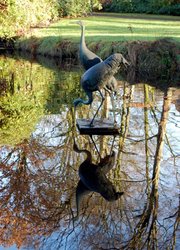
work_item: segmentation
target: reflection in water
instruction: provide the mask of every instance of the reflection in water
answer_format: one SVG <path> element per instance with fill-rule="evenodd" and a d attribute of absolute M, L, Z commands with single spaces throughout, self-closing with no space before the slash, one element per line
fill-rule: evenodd
<path fill-rule="evenodd" d="M 118 92 L 114 103 L 115 109 L 108 105 L 104 105 L 101 116 L 109 114 L 110 118 L 114 110 L 120 129 L 120 135 L 115 138 L 113 150 L 117 156 L 114 163 L 114 155 L 109 155 L 108 151 L 112 142 L 112 138 L 107 136 L 94 138 L 103 160 L 93 165 L 103 167 L 115 165 L 108 173 L 108 181 L 118 190 L 126 191 L 116 202 L 108 202 L 95 192 L 92 196 L 82 196 L 80 218 L 75 224 L 72 219 L 77 210 L 74 189 L 79 181 L 78 176 L 79 166 L 85 161 L 84 154 L 78 154 L 73 151 L 73 115 L 70 103 L 79 96 L 76 86 L 77 78 L 81 75 L 77 72 L 69 72 L 61 71 L 57 73 L 33 64 L 29 67 L 27 62 L 14 61 L 15 65 L 10 59 L 11 69 L 16 68 L 14 75 L 14 85 L 9 85 L 11 90 L 7 96 L 5 90 L 0 97 L 1 126 L 0 167 L 0 244 L 7 247 L 14 244 L 18 247 L 24 247 L 28 249 L 147 249 L 178 249 L 180 242 L 178 232 L 179 220 L 179 175 L 178 171 L 180 146 L 179 135 L 179 113 L 176 109 L 175 102 L 179 94 L 174 94 L 178 89 L 168 88 L 162 92 L 148 85 L 130 85 L 125 82 L 119 82 Z M 88 136 L 76 136 L 80 148 L 84 148 L 91 154 L 92 162 L 96 162 L 98 156 Z M 23 71 L 32 71 L 32 77 L 41 75 L 50 77 L 38 78 L 32 81 L 32 87 L 27 87 L 20 77 Z M 26 129 L 26 124 L 30 124 L 32 113 L 36 114 L 37 106 L 41 108 L 39 123 L 33 119 L 31 126 L 31 133 L 19 137 L 19 133 Z M 86 118 L 92 115 L 88 107 L 81 107 L 78 111 L 79 117 Z M 2 82 L 7 83 L 8 75 L 8 60 L 2 62 L 5 69 Z M 56 85 L 60 87 L 57 96 L 59 101 L 52 104 L 51 96 L 55 97 Z M 13 119 L 13 124 L 19 128 L 16 135 L 10 119 Z M 64 84 L 66 76 L 70 85 Z M 91 108 L 96 110 L 96 101 Z M 47 106 L 49 111 L 46 115 Z M 22 77 L 25 79 L 25 72 Z M 66 100 L 71 100 L 67 104 Z"/>
<path fill-rule="evenodd" d="M 180 89 L 178 89 L 174 91 L 172 99 L 173 99 L 173 103 L 175 104 L 176 110 L 180 112 Z"/>
<path fill-rule="evenodd" d="M 142 214 L 141 213 L 141 218 L 136 227 L 135 232 L 131 240 L 127 245 L 131 248 L 136 246 L 138 249 L 143 247 L 146 244 L 150 247 L 154 249 L 158 246 L 158 237 L 157 226 L 158 220 L 157 222 L 158 208 L 158 190 L 160 167 L 161 160 L 163 151 L 163 147 L 166 133 L 166 127 L 171 100 L 171 91 L 166 91 L 164 94 L 163 111 L 162 109 L 161 117 L 158 130 L 157 139 L 157 145 L 154 160 L 152 178 L 152 182 L 150 194 L 149 198 Z M 145 235 L 146 242 L 139 240 L 144 238 Z"/>
<path fill-rule="evenodd" d="M 66 105 L 71 106 L 74 93 L 78 92 L 78 87 L 75 87 L 74 82 L 79 81 L 79 72 L 73 71 L 69 72 L 62 69 L 60 73 L 56 70 L 55 72 L 49 69 L 47 69 L 36 63 L 32 63 L 21 59 L 17 60 L 3 56 L 1 57 L 0 64 L 0 124 L 1 128 L 0 132 L 1 144 L 10 144 L 10 145 L 18 143 L 25 138 L 28 138 L 39 120 L 42 116 L 49 113 L 49 112 L 54 114 L 62 112 Z"/>
<path fill-rule="evenodd" d="M 78 148 L 76 143 L 74 142 L 73 150 L 80 154 L 82 152 L 86 154 L 87 158 L 83 161 L 79 167 L 79 172 L 80 180 L 78 183 L 76 190 L 76 198 L 77 214 L 78 217 L 79 213 L 79 207 L 83 196 L 93 191 L 94 192 L 100 193 L 107 201 L 114 201 L 120 198 L 120 197 L 125 192 L 117 192 L 114 186 L 111 181 L 107 178 L 106 174 L 112 169 L 115 164 L 115 154 L 114 150 L 110 155 L 105 156 L 107 157 L 102 158 L 98 164 L 93 164 L 92 161 L 92 156 L 90 152 L 91 151 L 85 150 L 87 149 L 81 150 Z"/>

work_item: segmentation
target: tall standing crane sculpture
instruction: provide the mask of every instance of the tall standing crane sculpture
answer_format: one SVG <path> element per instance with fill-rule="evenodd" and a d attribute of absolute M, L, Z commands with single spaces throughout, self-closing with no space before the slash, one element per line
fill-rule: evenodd
<path fill-rule="evenodd" d="M 88 194 L 92 192 L 96 192 L 102 195 L 102 197 L 108 201 L 114 201 L 118 199 L 122 196 L 124 192 L 117 192 L 116 189 L 112 183 L 107 177 L 106 175 L 113 167 L 115 163 L 115 154 L 114 150 L 110 155 L 108 155 L 101 159 L 99 163 L 97 164 L 93 164 L 92 161 L 92 157 L 91 153 L 87 150 L 85 149 L 81 149 L 81 150 L 78 148 L 76 143 L 74 141 L 74 145 L 73 148 L 75 152 L 80 153 L 85 153 L 86 155 L 86 159 L 80 164 L 79 169 L 79 175 L 80 179 L 77 186 L 76 191 L 76 197 L 77 215 L 78 218 L 79 212 L 80 203 L 84 195 Z"/>
<path fill-rule="evenodd" d="M 74 101 L 74 105 L 76 109 L 77 105 L 82 104 L 88 105 L 92 103 L 93 101 L 93 92 L 98 90 L 100 94 L 102 99 L 100 104 L 92 119 L 89 126 L 93 126 L 93 123 L 96 116 L 99 110 L 102 105 L 105 98 L 104 97 L 101 91 L 102 88 L 104 88 L 111 78 L 119 69 L 121 65 L 127 66 L 129 64 L 123 56 L 119 53 L 115 53 L 107 58 L 106 60 L 98 63 L 90 68 L 82 75 L 81 80 L 80 82 L 83 89 L 88 97 L 87 101 L 80 98 L 79 98 Z"/>
<path fill-rule="evenodd" d="M 102 60 L 102 59 L 94 53 L 87 48 L 85 40 L 85 27 L 82 21 L 77 21 L 73 23 L 75 23 L 80 25 L 81 29 L 81 35 L 79 51 L 79 55 L 80 61 L 84 69 L 87 70 L 96 64 L 103 61 Z"/>
<path fill-rule="evenodd" d="M 80 25 L 81 29 L 81 37 L 80 42 L 79 55 L 80 61 L 84 69 L 87 70 L 98 63 L 103 61 L 101 58 L 87 48 L 85 40 L 85 26 L 83 22 L 81 21 L 76 21 L 72 23 L 75 23 L 79 25 Z M 116 92 L 117 84 L 117 80 L 112 75 L 111 79 L 106 83 L 105 91 L 106 89 L 109 93 L 112 92 Z"/>

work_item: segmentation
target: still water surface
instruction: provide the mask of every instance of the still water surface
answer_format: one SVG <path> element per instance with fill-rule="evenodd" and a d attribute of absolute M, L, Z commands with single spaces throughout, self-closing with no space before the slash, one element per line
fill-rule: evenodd
<path fill-rule="evenodd" d="M 98 117 L 107 117 L 112 120 L 114 111 L 120 134 L 116 136 L 93 136 L 95 146 L 89 135 L 80 135 L 76 127 L 72 105 L 74 98 L 85 97 L 79 85 L 79 80 L 83 70 L 77 65 L 65 61 L 58 65 L 50 60 L 35 62 L 13 57 L 1 56 L 0 61 L 0 225 L 0 246 L 15 249 L 122 249 L 178 249 L 180 245 L 180 237 L 178 229 L 179 203 L 180 128 L 180 89 L 164 87 L 164 90 L 142 83 L 131 85 L 125 81 L 121 81 L 118 74 L 119 84 L 117 94 L 114 98 L 113 106 L 108 95 L 103 106 Z M 79 179 L 78 170 L 81 163 L 86 160 L 86 154 L 73 151 L 74 138 L 79 149 L 88 150 L 92 157 L 92 162 L 97 165 L 100 161 L 96 146 L 102 158 L 114 151 L 116 155 L 114 165 L 107 176 L 118 192 L 125 192 L 120 198 L 111 202 L 106 201 L 99 193 L 91 192 L 83 197 L 80 204 L 79 217 L 75 219 L 77 212 L 75 192 Z M 96 93 L 91 109 L 88 105 L 78 107 L 76 117 L 83 118 L 91 118 L 101 100 Z"/>

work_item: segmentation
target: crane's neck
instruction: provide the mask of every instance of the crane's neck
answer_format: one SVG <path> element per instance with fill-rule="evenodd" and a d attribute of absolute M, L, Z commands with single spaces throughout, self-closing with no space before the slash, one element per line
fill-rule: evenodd
<path fill-rule="evenodd" d="M 86 100 L 80 99 L 80 102 L 86 105 L 88 105 L 92 103 L 93 101 L 93 96 L 92 92 L 86 91 L 85 92 L 88 97 L 88 99 Z"/>
<path fill-rule="evenodd" d="M 78 218 L 79 214 L 80 204 L 84 196 L 90 193 L 91 191 L 85 186 L 81 180 L 78 182 L 78 184 L 76 190 L 76 201 L 77 213 L 77 217 L 75 218 Z"/>
<path fill-rule="evenodd" d="M 91 104 L 93 100 L 93 96 L 92 92 L 86 92 L 87 96 L 88 96 L 88 100 L 84 101 L 83 103 L 87 105 Z"/>
<path fill-rule="evenodd" d="M 85 149 L 81 151 L 86 154 L 86 161 L 85 159 L 86 163 L 89 162 L 87 163 L 92 163 L 92 156 L 90 152 L 91 151 L 89 151 Z"/>
<path fill-rule="evenodd" d="M 85 160 L 86 164 L 87 162 L 90 163 L 92 162 L 92 156 L 90 152 L 91 151 L 89 151 L 85 149 L 77 149 L 76 152 L 79 153 L 85 153 L 86 155 L 86 159 Z"/>
<path fill-rule="evenodd" d="M 86 47 L 85 38 L 85 26 L 82 25 L 81 28 L 81 41 L 80 41 L 82 46 Z"/>
<path fill-rule="evenodd" d="M 88 105 L 92 103 L 93 99 L 93 97 L 92 92 L 86 92 L 86 93 L 88 97 L 88 99 L 86 100 L 82 100 L 84 99 L 79 98 L 74 101 L 74 105 L 76 108 L 79 104 L 83 104 Z"/>

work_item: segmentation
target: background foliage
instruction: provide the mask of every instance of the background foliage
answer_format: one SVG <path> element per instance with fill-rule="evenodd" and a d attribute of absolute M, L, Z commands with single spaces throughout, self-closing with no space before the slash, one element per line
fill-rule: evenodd
<path fill-rule="evenodd" d="M 49 23 L 51 21 L 57 18 L 58 13 L 57 8 L 57 4 L 56 0 L 42 0 L 38 1 L 34 0 L 26 0 L 28 1 L 20 0 L 3 0 L 0 5 L 1 9 L 0 16 L 0 24 L 1 22 L 0 31 L 0 37 L 5 37 L 19 35 L 23 35 L 25 31 L 27 31 L 30 27 L 38 25 L 45 25 Z"/>
<path fill-rule="evenodd" d="M 99 0 L 87 1 L 75 0 L 38 0 L 40 1 L 32 0 L 0 0 L 0 37 L 10 37 L 22 35 L 29 30 L 30 27 L 46 25 L 62 16 L 77 16 L 86 15 L 94 9 L 100 9 L 101 5 L 100 6 Z"/>
<path fill-rule="evenodd" d="M 67 104 L 71 109 L 75 95 L 78 96 L 80 88 L 79 82 L 80 76 L 78 71 L 70 71 L 58 68 L 54 69 L 55 65 L 51 65 L 49 60 L 43 61 L 43 58 L 41 62 L 44 67 L 38 64 L 27 61 L 18 57 L 16 59 L 4 56 L 0 56 L 0 146 L 4 144 L 9 145 L 14 145 L 20 143 L 23 139 L 28 139 L 30 135 L 35 128 L 42 116 L 49 114 L 62 114 L 67 108 Z"/>
<path fill-rule="evenodd" d="M 58 18 L 66 16 L 71 17 L 85 16 L 95 10 L 100 10 L 103 5 L 103 10 L 112 12 L 139 13 L 167 14 L 174 15 L 180 15 L 180 5 L 179 0 L 90 0 L 86 1 L 78 0 L 38 0 L 40 1 L 32 0 L 0 0 L 0 38 L 4 38 L 17 36 L 21 36 L 27 32 L 31 27 L 38 26 L 44 26 L 48 25 L 52 21 L 57 20 Z"/>
<path fill-rule="evenodd" d="M 142 13 L 159 14 L 178 15 L 180 15 L 180 5 L 179 0 L 103 0 L 102 3 L 103 6 L 106 11 L 128 13 Z"/>
<path fill-rule="evenodd" d="M 85 16 L 89 13 L 96 9 L 101 9 L 101 5 L 99 1 L 100 0 L 90 0 L 86 1 L 78 0 L 60 0 L 58 1 L 59 7 L 58 5 L 59 16 L 72 16 L 76 17 L 77 16 L 81 16 L 85 15 Z"/>
<path fill-rule="evenodd" d="M 15 60 L 10 58 L 2 57 L 0 59 L 0 138 L 0 142 L 1 146 L 4 143 L 10 145 L 18 143 L 24 139 L 29 138 L 30 134 L 40 118 L 46 112 L 44 106 L 45 106 L 48 93 L 48 89 L 42 82 L 41 78 L 44 74 L 44 79 L 46 79 L 46 83 L 47 85 L 50 78 L 50 73 L 46 70 L 42 71 L 38 64 L 32 64 L 23 60 Z"/>

